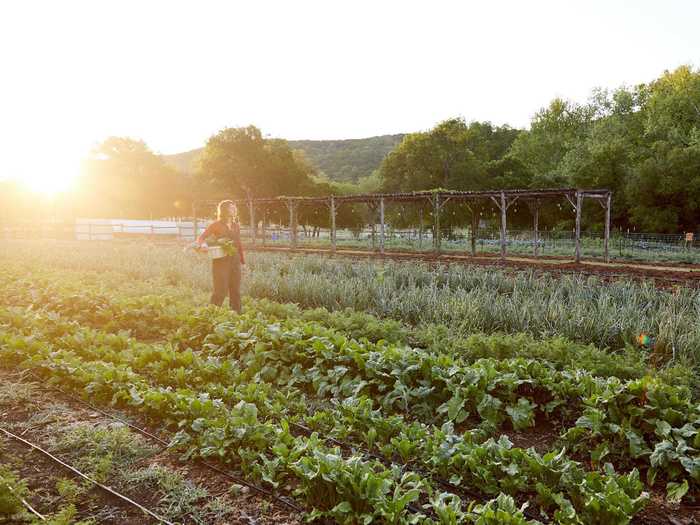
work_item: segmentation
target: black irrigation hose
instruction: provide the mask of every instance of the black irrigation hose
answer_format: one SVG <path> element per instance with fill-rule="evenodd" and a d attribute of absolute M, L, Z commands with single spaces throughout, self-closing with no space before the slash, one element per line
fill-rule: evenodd
<path fill-rule="evenodd" d="M 234 481 L 287 506 L 297 512 L 305 512 L 302 508 L 268 490 L 239 478 L 212 464 L 200 459 L 200 463 L 210 469 L 229 478 Z M 55 386 L 48 386 L 48 388 L 56 390 L 66 397 L 110 418 L 122 423 L 149 438 L 157 441 L 167 447 L 169 443 L 157 436 L 115 415 L 101 409 Z M 385 464 L 399 465 L 403 470 L 406 466 L 405 464 L 400 465 L 360 447 L 321 434 L 324 440 L 333 443 L 342 448 L 351 450 L 355 449 L 360 451 L 363 455 L 377 460 Z M 313 432 L 310 428 L 291 421 L 290 425 L 309 435 Z M 439 484 L 446 488 L 451 487 L 458 488 L 439 478 L 432 478 Z M 406 506 L 411 512 L 418 513 L 422 511 L 410 504 Z M 31 376 L 40 381 L 39 377 L 31 371 L 28 371 Z M 463 489 L 459 489 L 464 494 L 468 494 Z"/>
<path fill-rule="evenodd" d="M 154 518 L 160 522 L 169 525 L 174 525 L 173 523 L 158 515 L 140 504 L 109 487 L 91 478 L 74 467 L 66 463 L 42 448 L 28 441 L 23 438 L 12 433 L 1 427 L 0 431 L 8 437 L 20 442 L 45 455 L 54 461 L 78 476 L 94 484 L 103 490 L 141 510 L 144 513 Z"/>
<path fill-rule="evenodd" d="M 200 459 L 199 462 L 208 468 L 228 478 L 257 492 L 273 499 L 298 512 L 304 512 L 303 509 L 270 491 L 235 476 L 212 464 Z M 128 426 L 139 433 L 168 447 L 169 443 L 144 429 L 97 407 L 55 386 L 48 386 L 76 402 L 83 404 L 91 409 Z M 409 466 L 404 463 L 397 463 L 357 445 L 345 442 L 319 432 L 325 442 L 330 442 L 347 450 L 357 450 L 364 456 L 380 462 L 385 465 L 397 465 L 403 471 Z M 479 498 L 483 496 L 479 493 L 468 490 L 453 484 L 422 469 L 411 467 L 411 469 L 425 477 L 432 479 L 436 483 L 449 491 L 473 498 Z M 292 426 L 307 435 L 311 435 L 314 431 L 307 427 L 295 422 L 288 422 Z M 407 509 L 414 513 L 420 513 L 420 509 L 408 503 Z M 37 380 L 42 380 L 29 369 L 28 373 Z"/>
<path fill-rule="evenodd" d="M 304 509 L 264 488 L 258 486 L 243 479 L 233 475 L 217 466 L 200 459 L 199 462 L 206 467 L 221 474 L 239 484 L 246 486 L 252 490 L 271 498 L 283 504 L 296 512 L 304 512 Z M 169 443 L 161 438 L 113 414 L 94 406 L 86 401 L 76 397 L 60 388 L 55 386 L 49 386 L 48 388 L 54 389 L 75 402 L 80 403 L 91 409 L 126 425 L 145 436 L 162 444 L 169 448 Z M 36 379 L 41 380 L 30 370 L 29 374 Z"/>
<path fill-rule="evenodd" d="M 415 467 L 410 467 L 404 463 L 397 463 L 363 448 L 363 447 L 344 442 L 331 437 L 327 438 L 323 438 L 334 443 L 343 448 L 360 451 L 365 456 L 374 459 L 385 465 L 395 465 L 400 467 L 403 472 L 407 467 L 424 477 L 431 479 L 441 487 L 453 493 L 458 494 L 471 499 L 484 499 L 484 494 L 458 486 L 423 469 Z M 523 513 L 534 519 L 539 519 L 540 517 L 534 510 L 527 507 Z M 312 430 L 296 423 L 291 424 L 310 434 Z M 421 511 L 410 504 L 406 507 L 416 514 Z"/>
<path fill-rule="evenodd" d="M 210 469 L 229 478 L 237 483 L 248 487 L 252 490 L 271 498 L 298 512 L 305 512 L 301 508 L 268 490 L 243 480 L 212 464 L 200 459 L 200 463 Z M 86 406 L 91 409 L 128 426 L 139 433 L 168 447 L 168 442 L 131 423 L 126 420 L 99 408 L 55 386 L 48 386 L 70 399 Z M 346 450 L 357 450 L 364 456 L 380 462 L 385 465 L 397 465 L 403 471 L 409 466 L 404 463 L 397 463 L 370 451 L 361 446 L 345 442 L 319 432 L 323 440 L 334 444 Z M 423 476 L 431 479 L 439 485 L 449 491 L 473 498 L 481 498 L 482 494 L 455 485 L 422 469 L 411 467 L 414 471 Z M 311 435 L 314 431 L 306 426 L 290 421 L 290 425 L 307 435 Z M 416 507 L 408 503 L 407 509 L 414 513 L 422 512 Z M 37 380 L 42 380 L 29 369 L 29 374 Z"/>

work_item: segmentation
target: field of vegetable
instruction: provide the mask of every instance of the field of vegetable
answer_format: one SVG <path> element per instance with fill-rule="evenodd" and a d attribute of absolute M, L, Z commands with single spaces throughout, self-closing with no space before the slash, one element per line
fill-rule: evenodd
<path fill-rule="evenodd" d="M 342 523 L 514 523 L 608 524 L 697 522 L 700 500 L 700 415 L 698 369 L 700 361 L 700 292 L 689 290 L 662 291 L 640 283 L 602 283 L 592 278 L 538 276 L 464 267 L 435 268 L 417 264 L 364 262 L 250 253 L 244 279 L 244 314 L 205 305 L 209 289 L 208 261 L 171 247 L 67 243 L 13 242 L 0 255 L 0 368 L 39 389 L 51 386 L 110 411 L 119 410 L 136 426 L 146 426 L 168 441 L 167 449 L 187 462 L 205 460 L 268 493 L 271 504 L 301 508 L 307 518 Z M 0 513 L 23 511 L 16 492 L 32 495 L 22 487 L 21 474 L 0 452 Z M 153 501 L 159 514 L 180 523 L 226 523 L 225 517 L 177 511 Z M 2 428 L 21 425 L 0 393 Z M 81 500 L 76 500 L 70 519 L 96 519 Z M 641 332 L 651 335 L 645 348 L 635 343 Z M 279 514 L 274 523 L 292 522 L 289 515 Z"/>

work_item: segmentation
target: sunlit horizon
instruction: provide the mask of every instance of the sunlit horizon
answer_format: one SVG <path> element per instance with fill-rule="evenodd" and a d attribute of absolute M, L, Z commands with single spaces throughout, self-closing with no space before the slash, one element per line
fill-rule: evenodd
<path fill-rule="evenodd" d="M 360 2 L 351 4 L 300 2 L 221 3 L 122 2 L 117 9 L 109 3 L 80 1 L 68 3 L 33 1 L 0 4 L 0 39 L 6 81 L 0 87 L 0 179 L 18 179 L 31 188 L 51 193 L 70 190 L 80 172 L 80 164 L 96 144 L 113 135 L 143 140 L 154 153 L 171 154 L 203 147 L 209 137 L 224 128 L 254 124 L 267 136 L 295 140 L 334 140 L 423 131 L 452 116 L 526 129 L 533 115 L 556 96 L 583 103 L 595 87 L 610 88 L 648 82 L 684 63 L 695 66 L 700 56 L 700 36 L 693 25 L 700 16 L 699 3 L 676 0 L 659 9 L 656 2 L 540 2 L 536 4 L 508 1 L 481 3 Z"/>

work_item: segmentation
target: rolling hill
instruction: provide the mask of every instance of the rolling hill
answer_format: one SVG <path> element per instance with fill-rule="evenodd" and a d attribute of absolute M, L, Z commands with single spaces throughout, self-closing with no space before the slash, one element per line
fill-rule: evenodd
<path fill-rule="evenodd" d="M 331 140 L 305 140 L 289 141 L 290 148 L 304 151 L 307 158 L 318 170 L 333 180 L 355 182 L 361 177 L 368 176 L 376 169 L 387 154 L 391 151 L 403 140 L 404 134 L 395 134 L 359 139 Z M 182 172 L 189 174 L 195 171 L 196 161 L 203 149 L 199 148 L 185 152 L 169 155 L 162 155 L 165 161 Z"/>

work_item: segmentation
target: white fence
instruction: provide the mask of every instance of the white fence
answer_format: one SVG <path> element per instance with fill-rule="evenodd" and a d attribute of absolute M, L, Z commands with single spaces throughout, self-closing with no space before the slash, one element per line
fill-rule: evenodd
<path fill-rule="evenodd" d="M 192 241 L 195 237 L 193 221 L 138 220 L 118 219 L 97 219 L 82 218 L 76 219 L 74 227 L 75 240 L 110 240 L 131 237 L 149 237 L 153 239 L 175 238 L 179 240 Z M 203 221 L 197 221 L 197 234 L 202 233 L 208 224 Z"/>

